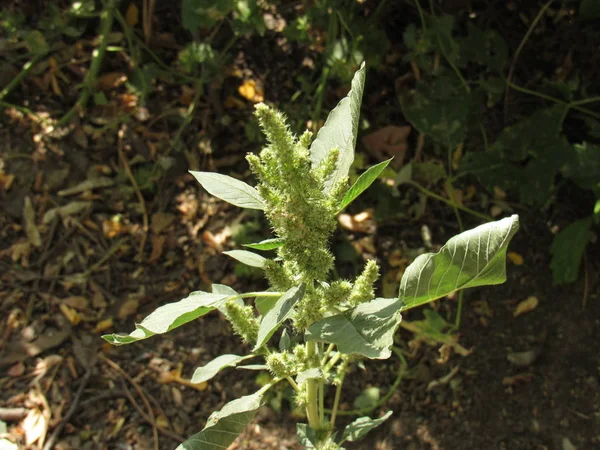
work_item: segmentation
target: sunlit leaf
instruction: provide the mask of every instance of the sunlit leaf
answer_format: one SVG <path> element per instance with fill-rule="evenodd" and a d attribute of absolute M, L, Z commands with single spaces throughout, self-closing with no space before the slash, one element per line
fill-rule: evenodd
<path fill-rule="evenodd" d="M 235 367 L 240 362 L 252 357 L 254 355 L 246 356 L 241 356 L 230 354 L 224 354 L 214 359 L 205 365 L 196 369 L 191 379 L 191 383 L 201 383 L 209 380 L 219 373 L 223 369 L 229 367 Z"/>
<path fill-rule="evenodd" d="M 284 243 L 283 239 L 279 238 L 273 238 L 269 239 L 256 243 L 246 244 L 243 246 L 258 250 L 265 250 L 263 251 L 272 250 L 281 247 Z"/>
<path fill-rule="evenodd" d="M 263 346 L 271 337 L 284 321 L 288 319 L 293 312 L 293 308 L 298 301 L 305 295 L 306 286 L 304 283 L 299 286 L 291 288 L 280 297 L 275 304 L 262 319 L 259 330 L 255 350 Z"/>
<path fill-rule="evenodd" d="M 186 298 L 177 302 L 161 306 L 143 320 L 140 324 L 136 324 L 136 329 L 128 335 L 111 334 L 102 336 L 105 340 L 114 345 L 125 345 L 140 340 L 148 338 L 156 334 L 161 334 L 169 331 L 202 316 L 215 309 L 227 299 L 231 297 L 230 295 L 216 294 L 201 292 L 196 292 L 191 294 Z"/>
<path fill-rule="evenodd" d="M 249 266 L 260 268 L 264 267 L 264 265 L 267 259 L 260 255 L 248 251 L 240 250 L 233 250 L 222 252 L 225 254 Z"/>
<path fill-rule="evenodd" d="M 205 427 L 201 432 L 194 435 L 183 443 L 178 446 L 176 450 L 223 450 L 229 447 L 254 417 L 257 411 L 263 404 L 263 393 L 262 390 L 251 395 L 242 397 L 228 403 L 219 411 L 212 414 L 209 418 Z"/>
<path fill-rule="evenodd" d="M 337 168 L 332 176 L 325 185 L 325 190 L 330 191 L 334 184 L 347 176 L 351 165 L 353 161 L 358 129 L 358 124 L 366 73 L 364 62 L 360 69 L 355 73 L 350 91 L 346 97 L 340 101 L 336 107 L 331 111 L 324 125 L 319 131 L 310 148 L 310 155 L 313 167 L 317 167 L 328 155 L 332 149 L 338 148 L 340 152 Z"/>
<path fill-rule="evenodd" d="M 236 206 L 244 208 L 264 210 L 264 204 L 256 189 L 237 179 L 217 173 L 189 171 L 210 194 Z"/>
<path fill-rule="evenodd" d="M 317 322 L 310 326 L 305 335 L 307 341 L 318 341 L 335 344 L 340 352 L 346 354 L 357 354 L 373 359 L 387 359 L 391 354 L 391 347 L 393 343 L 393 335 L 401 320 L 400 310 L 403 305 L 402 299 L 395 299 L 378 298 L 369 302 L 361 304 L 342 313 L 328 317 Z"/>
<path fill-rule="evenodd" d="M 477 286 L 499 284 L 506 280 L 505 265 L 505 257 L 508 244 L 516 232 L 519 225 L 518 216 L 514 215 L 511 217 L 488 223 L 462 233 L 452 238 L 436 253 L 428 253 L 419 256 L 405 271 L 400 284 L 399 297 L 406 302 L 405 310 L 427 303 L 459 289 Z"/>
<path fill-rule="evenodd" d="M 392 415 L 393 411 L 388 411 L 385 415 L 377 419 L 372 419 L 368 417 L 361 417 L 352 422 L 346 427 L 342 436 L 342 443 L 346 441 L 355 442 L 365 437 L 368 432 L 379 426 L 388 419 Z"/>
<path fill-rule="evenodd" d="M 341 202 L 339 208 L 340 212 L 348 205 L 370 186 L 378 177 L 391 161 L 393 159 L 389 159 L 371 167 L 361 175 L 354 184 L 347 192 Z"/>

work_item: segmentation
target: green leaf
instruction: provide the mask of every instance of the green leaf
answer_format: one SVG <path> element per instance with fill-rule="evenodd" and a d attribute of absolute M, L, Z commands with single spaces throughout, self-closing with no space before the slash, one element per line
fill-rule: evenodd
<path fill-rule="evenodd" d="M 209 380 L 219 373 L 223 369 L 229 367 L 235 367 L 240 362 L 254 356 L 255 355 L 241 356 L 230 354 L 224 354 L 214 359 L 205 365 L 196 369 L 191 379 L 191 383 L 200 383 Z"/>
<path fill-rule="evenodd" d="M 212 286 L 212 292 L 216 294 L 222 294 L 234 296 L 237 296 L 238 294 L 234 289 L 226 285 L 213 283 Z"/>
<path fill-rule="evenodd" d="M 213 26 L 219 21 L 224 19 L 226 15 L 230 13 L 234 6 L 233 0 L 183 0 L 181 10 L 181 14 L 182 24 L 184 28 L 193 33 L 200 28 L 209 28 Z"/>
<path fill-rule="evenodd" d="M 279 298 L 275 304 L 262 319 L 259 330 L 255 350 L 263 346 L 270 338 L 285 320 L 289 318 L 293 312 L 293 308 L 298 301 L 304 296 L 306 290 L 306 286 L 303 282 L 300 286 L 293 287 L 286 292 Z"/>
<path fill-rule="evenodd" d="M 377 403 L 380 399 L 380 388 L 374 386 L 365 389 L 353 400 L 353 405 L 356 409 L 363 410 L 371 409 L 376 407 Z"/>
<path fill-rule="evenodd" d="M 400 283 L 399 297 L 405 301 L 406 305 L 403 309 L 409 309 L 427 303 L 459 289 L 485 285 L 491 285 L 503 283 L 506 279 L 505 266 L 505 257 L 508 244 L 518 229 L 519 223 L 517 214 L 511 217 L 488 223 L 462 233 L 452 238 L 436 253 L 429 253 L 421 255 L 415 259 L 413 263 L 407 267 Z"/>
<path fill-rule="evenodd" d="M 299 385 L 310 379 L 319 379 L 323 378 L 323 374 L 320 368 L 312 368 L 301 372 L 297 375 L 296 380 L 296 381 Z"/>
<path fill-rule="evenodd" d="M 276 303 L 278 298 L 274 296 L 260 296 L 255 298 L 255 305 L 259 313 L 259 314 L 263 316 L 267 314 L 269 310 L 271 310 Z"/>
<path fill-rule="evenodd" d="M 240 250 L 233 250 L 222 252 L 225 254 L 249 266 L 260 268 L 264 267 L 265 263 L 267 259 L 262 256 L 248 251 Z"/>
<path fill-rule="evenodd" d="M 209 418 L 205 427 L 201 432 L 194 435 L 183 443 L 178 446 L 176 450 L 222 450 L 227 448 L 234 442 L 237 437 L 247 426 L 263 403 L 264 390 L 262 389 L 251 395 L 242 397 L 228 403 L 219 411 L 212 414 Z"/>
<path fill-rule="evenodd" d="M 593 217 L 588 217 L 574 222 L 570 224 L 562 230 L 554 237 L 551 249 L 552 258 L 550 264 L 553 276 L 553 284 L 557 285 L 575 282 L 578 278 L 581 261 L 585 249 L 591 238 L 591 228 L 593 221 Z"/>
<path fill-rule="evenodd" d="M 340 444 L 346 441 L 355 442 L 363 438 L 371 430 L 379 426 L 388 419 L 392 415 L 393 411 L 388 411 L 385 415 L 377 419 L 372 419 L 368 417 L 361 417 L 352 422 L 346 427 L 342 436 L 342 440 Z"/>
<path fill-rule="evenodd" d="M 284 329 L 280 338 L 279 345 L 279 350 L 282 352 L 287 350 L 290 349 L 291 345 L 291 339 L 289 334 L 286 329 Z"/>
<path fill-rule="evenodd" d="M 317 439 L 315 431 L 307 424 L 297 423 L 297 431 L 298 441 L 304 448 L 309 449 L 315 448 L 317 443 Z"/>
<path fill-rule="evenodd" d="M 271 239 L 264 240 L 258 243 L 243 244 L 243 246 L 258 250 L 265 250 L 263 251 L 272 250 L 278 248 L 284 245 L 283 239 L 279 238 L 273 238 Z"/>
<path fill-rule="evenodd" d="M 371 185 L 378 177 L 391 161 L 393 158 L 379 163 L 371 167 L 361 175 L 347 192 L 341 202 L 339 207 L 339 211 L 343 210 L 347 206 Z"/>
<path fill-rule="evenodd" d="M 400 96 L 400 100 L 402 111 L 405 117 L 417 130 L 448 149 L 454 150 L 465 139 L 470 107 L 469 99 L 458 79 L 451 75 L 439 75 L 433 83 L 419 82 L 416 89 Z"/>
<path fill-rule="evenodd" d="M 583 143 L 574 145 L 570 153 L 570 159 L 564 170 L 564 175 L 570 178 L 580 187 L 584 189 L 592 189 L 600 187 L 600 146 L 585 142 Z"/>
<path fill-rule="evenodd" d="M 244 208 L 262 210 L 264 209 L 264 203 L 256 189 L 241 181 L 231 177 L 217 173 L 189 171 L 197 180 L 210 194 L 236 206 Z"/>
<path fill-rule="evenodd" d="M 156 334 L 162 334 L 202 316 L 215 309 L 228 299 L 231 295 L 215 294 L 200 292 L 196 292 L 191 294 L 186 298 L 177 302 L 161 306 L 143 320 L 140 324 L 136 324 L 136 329 L 128 335 L 111 334 L 102 336 L 105 340 L 114 345 L 125 345 L 140 340 L 148 338 Z"/>
<path fill-rule="evenodd" d="M 334 315 L 317 322 L 310 326 L 305 335 L 306 341 L 319 341 L 336 344 L 340 352 L 346 354 L 358 354 L 373 359 L 387 359 L 391 354 L 390 348 L 393 343 L 393 335 L 401 320 L 400 310 L 403 305 L 403 301 L 399 299 L 392 299 L 378 298 L 349 309 L 340 314 Z"/>
<path fill-rule="evenodd" d="M 351 89 L 347 96 L 339 102 L 337 106 L 331 111 L 324 125 L 319 131 L 310 148 L 310 155 L 313 167 L 317 167 L 328 155 L 332 149 L 338 148 L 340 152 L 337 168 L 332 176 L 325 184 L 325 191 L 329 192 L 336 183 L 346 177 L 353 161 L 358 129 L 358 124 L 366 74 L 366 69 L 363 62 L 360 69 L 356 72 L 352 81 Z"/>

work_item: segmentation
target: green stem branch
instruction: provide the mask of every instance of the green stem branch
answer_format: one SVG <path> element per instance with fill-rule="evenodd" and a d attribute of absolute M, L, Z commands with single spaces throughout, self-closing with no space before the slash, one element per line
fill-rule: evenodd
<path fill-rule="evenodd" d="M 7 84 L 0 92 L 0 100 L 3 100 L 12 90 L 16 88 L 27 75 L 36 64 L 46 55 L 44 54 L 39 54 L 34 56 L 31 60 L 24 64 L 20 73 Z"/>

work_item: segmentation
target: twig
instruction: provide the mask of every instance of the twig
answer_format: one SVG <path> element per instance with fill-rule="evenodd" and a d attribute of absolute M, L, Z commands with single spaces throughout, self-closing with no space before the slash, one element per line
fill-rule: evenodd
<path fill-rule="evenodd" d="M 29 61 L 23 65 L 22 69 L 19 74 L 10 81 L 0 92 L 0 100 L 3 100 L 12 90 L 18 86 L 31 70 L 46 54 L 37 54 Z"/>
<path fill-rule="evenodd" d="M 90 378 L 92 371 L 90 366 L 86 371 L 81 381 L 78 389 L 71 405 L 69 409 L 66 414 L 58 425 L 57 425 L 49 439 L 46 442 L 42 450 L 51 450 L 63 429 L 77 410 L 78 409 L 80 400 L 83 392 Z"/>
<path fill-rule="evenodd" d="M 148 45 L 150 41 L 152 33 L 152 16 L 154 11 L 155 5 L 155 0 L 143 0 L 143 27 L 145 42 Z"/>
<path fill-rule="evenodd" d="M 140 396 L 145 407 L 148 411 L 147 417 L 153 431 L 154 445 L 155 450 L 158 450 L 158 429 L 154 413 L 146 395 L 143 390 L 135 380 L 128 374 L 116 363 L 104 355 L 100 353 L 99 357 L 108 365 L 115 370 L 129 382 L 134 388 Z"/>
<path fill-rule="evenodd" d="M 141 262 L 149 228 L 148 214 L 144 198 L 134 177 L 127 160 L 124 155 L 123 150 L 123 138 L 124 130 L 122 127 L 118 132 L 118 144 L 117 146 L 119 158 L 130 181 L 135 191 L 137 197 L 142 209 L 143 217 L 143 234 L 138 251 L 138 258 Z"/>
<path fill-rule="evenodd" d="M 540 10 L 537 15 L 532 22 L 529 28 L 521 41 L 521 42 L 514 54 L 512 59 L 507 78 L 507 84 L 505 89 L 504 104 L 504 118 L 505 124 L 508 120 L 508 98 L 510 89 L 510 85 L 514 72 L 517 61 L 521 52 L 532 33 L 534 29 L 539 22 L 543 16 L 545 12 L 553 2 L 555 0 L 549 0 Z"/>
<path fill-rule="evenodd" d="M 123 381 L 124 385 L 124 393 L 138 413 L 140 414 L 145 421 L 152 425 L 156 425 L 157 430 L 167 436 L 176 441 L 181 442 L 185 441 L 185 438 L 165 428 L 164 428 L 157 424 L 153 424 L 152 420 L 143 410 L 137 402 Z"/>
<path fill-rule="evenodd" d="M 108 45 L 108 39 L 112 26 L 114 11 L 116 4 L 116 0 L 108 0 L 100 15 L 101 22 L 100 27 L 100 43 L 98 49 L 93 52 L 93 58 L 84 82 L 84 88 L 76 104 L 58 121 L 57 126 L 64 126 L 71 120 L 78 110 L 86 105 L 90 97 L 97 80 L 97 78 L 106 49 Z"/>
<path fill-rule="evenodd" d="M 28 413 L 28 408 L 0 408 L 0 420 L 5 421 L 18 421 L 24 418 Z"/>

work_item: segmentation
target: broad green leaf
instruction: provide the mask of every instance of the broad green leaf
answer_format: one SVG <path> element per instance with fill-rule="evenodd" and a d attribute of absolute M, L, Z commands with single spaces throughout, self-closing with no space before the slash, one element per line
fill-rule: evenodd
<path fill-rule="evenodd" d="M 223 19 L 234 7 L 234 0 L 182 0 L 181 13 L 182 24 L 184 28 L 193 33 L 197 32 L 198 29 L 209 28 L 213 26 L 219 21 Z"/>
<path fill-rule="evenodd" d="M 257 411 L 263 404 L 264 389 L 261 390 L 251 395 L 242 397 L 228 403 L 219 411 L 212 414 L 209 418 L 205 427 L 201 432 L 194 435 L 183 443 L 178 446 L 176 450 L 222 450 L 228 448 L 254 417 Z"/>
<path fill-rule="evenodd" d="M 364 389 L 354 400 L 353 403 L 354 408 L 361 410 L 366 410 L 375 408 L 377 404 L 380 399 L 380 388 L 375 386 Z"/>
<path fill-rule="evenodd" d="M 231 204 L 244 208 L 264 210 L 264 203 L 256 189 L 241 181 L 231 177 L 217 173 L 189 171 L 197 180 L 210 194 Z"/>
<path fill-rule="evenodd" d="M 287 350 L 290 349 L 291 345 L 291 339 L 289 334 L 286 329 L 284 329 L 280 338 L 279 345 L 279 350 L 282 352 Z"/>
<path fill-rule="evenodd" d="M 264 267 L 266 259 L 262 256 L 248 251 L 240 250 L 232 250 L 223 252 L 225 254 L 249 266 L 260 268 Z"/>
<path fill-rule="evenodd" d="M 238 294 L 234 289 L 226 285 L 213 283 L 212 286 L 212 292 L 216 294 L 221 294 L 233 296 L 237 296 Z"/>
<path fill-rule="evenodd" d="M 317 439 L 315 431 L 307 424 L 297 423 L 297 431 L 298 441 L 303 447 L 307 449 L 314 449 L 317 443 Z"/>
<path fill-rule="evenodd" d="M 355 442 L 363 438 L 368 432 L 377 427 L 387 420 L 392 415 L 393 411 L 388 411 L 385 415 L 377 419 L 372 419 L 368 417 L 360 417 L 348 425 L 345 429 L 343 434 L 341 443 L 346 441 Z"/>
<path fill-rule="evenodd" d="M 279 298 L 272 296 L 260 296 L 255 298 L 255 305 L 260 315 L 263 316 L 267 314 L 269 310 L 271 310 L 276 303 Z"/>
<path fill-rule="evenodd" d="M 293 287 L 286 292 L 279 298 L 275 304 L 262 319 L 259 330 L 255 350 L 263 346 L 270 338 L 285 320 L 289 318 L 293 312 L 293 308 L 298 301 L 305 295 L 306 286 L 303 282 L 300 286 Z"/>
<path fill-rule="evenodd" d="M 564 175 L 570 178 L 579 186 L 584 189 L 594 189 L 600 187 L 600 146 L 585 142 L 580 144 L 575 144 L 570 152 L 569 161 L 564 170 Z"/>
<path fill-rule="evenodd" d="M 335 148 L 339 149 L 340 154 L 336 170 L 332 176 L 325 184 L 325 191 L 329 192 L 334 185 L 348 175 L 349 170 L 353 161 L 358 129 L 358 125 L 366 73 L 364 62 L 356 73 L 352 81 L 351 89 L 347 96 L 339 102 L 337 106 L 331 111 L 324 125 L 319 131 L 310 148 L 310 155 L 313 167 L 317 167 L 328 155 L 331 150 Z"/>
<path fill-rule="evenodd" d="M 283 239 L 279 238 L 274 238 L 270 239 L 264 240 L 258 243 L 244 244 L 245 247 L 247 247 L 258 250 L 265 250 L 263 251 L 272 250 L 281 247 L 284 243 Z"/>
<path fill-rule="evenodd" d="M 371 167 L 361 175 L 347 192 L 341 202 L 339 207 L 339 211 L 343 210 L 347 206 L 371 185 L 378 177 L 391 161 L 393 158 L 375 165 Z"/>
<path fill-rule="evenodd" d="M 257 370 L 255 371 L 263 370 L 267 370 L 268 368 L 266 365 L 262 364 L 252 364 L 254 365 L 249 365 L 239 366 L 235 367 L 238 369 L 251 370 Z"/>
<path fill-rule="evenodd" d="M 399 299 L 392 299 L 378 298 L 349 309 L 340 314 L 328 317 L 311 325 L 305 335 L 306 341 L 320 341 L 335 344 L 340 352 L 346 354 L 358 354 L 373 359 L 387 359 L 391 354 L 391 347 L 393 343 L 393 335 L 401 320 L 400 310 L 403 305 L 403 301 Z"/>
<path fill-rule="evenodd" d="M 404 184 L 412 181 L 412 167 L 413 163 L 408 163 L 403 166 L 397 174 L 394 181 L 396 186 Z"/>
<path fill-rule="evenodd" d="M 186 298 L 177 302 L 161 306 L 143 320 L 140 324 L 136 324 L 136 329 L 128 335 L 111 334 L 102 336 L 105 340 L 114 345 L 125 345 L 140 340 L 148 338 L 156 334 L 162 334 L 200 317 L 217 308 L 232 295 L 204 293 L 206 292 L 197 292 L 191 294 Z"/>
<path fill-rule="evenodd" d="M 399 297 L 407 304 L 403 309 L 409 309 L 427 303 L 459 289 L 485 285 L 491 285 L 503 283 L 506 279 L 505 266 L 505 257 L 508 244 L 518 229 L 519 223 L 517 214 L 511 217 L 488 223 L 462 233 L 452 238 L 436 253 L 429 253 L 421 255 L 415 259 L 413 263 L 407 267 L 400 283 Z"/>
<path fill-rule="evenodd" d="M 230 354 L 224 354 L 214 359 L 205 365 L 196 369 L 191 379 L 191 382 L 196 384 L 209 380 L 219 373 L 222 369 L 229 367 L 235 367 L 239 362 L 253 357 L 254 355 L 241 356 Z"/>
<path fill-rule="evenodd" d="M 312 368 L 301 372 L 297 375 L 296 380 L 296 381 L 299 385 L 310 379 L 319 379 L 323 377 L 323 374 L 320 368 Z"/>
<path fill-rule="evenodd" d="M 439 75 L 431 85 L 423 81 L 418 83 L 416 89 L 401 95 L 400 100 L 402 111 L 405 117 L 416 129 L 444 147 L 453 151 L 466 137 L 466 127 L 470 111 L 470 100 L 460 82 L 454 75 Z"/>
<path fill-rule="evenodd" d="M 552 258 L 550 264 L 553 276 L 553 284 L 558 285 L 577 281 L 582 257 L 586 247 L 592 235 L 591 228 L 593 221 L 593 217 L 588 217 L 574 222 L 570 224 L 562 230 L 554 237 L 551 249 Z"/>

